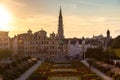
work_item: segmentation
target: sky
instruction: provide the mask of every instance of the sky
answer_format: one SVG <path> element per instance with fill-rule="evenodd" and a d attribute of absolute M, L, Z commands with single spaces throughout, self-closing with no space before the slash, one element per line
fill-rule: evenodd
<path fill-rule="evenodd" d="M 105 36 L 106 36 L 106 32 L 108 28 L 109 29 L 111 33 L 111 36 L 114 37 L 118 36 L 120 33 L 120 0 L 0 0 L 0 5 L 4 5 L 12 17 L 11 21 L 7 27 L 7 28 L 4 27 L 0 29 L 3 30 L 9 31 L 9 33 L 10 37 L 14 37 L 13 36 L 18 34 L 27 32 L 30 28 L 33 32 L 33 33 L 42 29 L 43 29 L 48 32 L 47 33 L 48 35 L 53 32 L 57 33 L 58 23 L 58 18 L 60 7 L 61 5 L 63 17 L 64 31 L 64 33 L 65 37 L 70 38 L 75 37 L 80 38 L 84 36 L 85 37 L 92 37 L 94 33 L 95 36 L 102 34 Z"/>

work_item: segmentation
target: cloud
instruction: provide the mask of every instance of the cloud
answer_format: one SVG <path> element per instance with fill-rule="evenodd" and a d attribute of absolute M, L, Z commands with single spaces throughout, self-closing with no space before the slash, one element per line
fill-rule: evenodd
<path fill-rule="evenodd" d="M 100 17 L 96 20 L 99 22 L 105 22 L 106 20 L 106 18 L 104 17 Z"/>
<path fill-rule="evenodd" d="M 81 1 L 77 0 L 71 0 L 74 2 L 68 3 L 71 1 L 69 0 L 66 1 L 70 1 L 66 3 L 63 3 L 64 7 L 62 5 L 63 10 L 64 12 L 63 15 L 63 19 L 65 34 L 68 37 L 73 37 L 79 36 L 77 37 L 84 36 L 91 36 L 94 34 L 105 33 L 106 31 L 104 30 L 110 29 L 113 31 L 112 34 L 119 34 L 115 32 L 120 26 L 120 18 L 117 14 L 116 17 L 112 14 L 115 12 L 108 13 L 113 9 L 108 10 L 106 13 L 107 14 L 106 16 L 103 12 L 106 10 L 98 10 L 95 9 L 99 9 L 98 7 L 105 4 L 101 4 L 101 2 L 98 6 L 98 2 L 92 3 L 96 0 L 92 0 L 92 2 L 87 0 L 86 1 L 82 0 Z M 51 1 L 48 5 L 46 5 L 46 1 L 40 0 L 36 0 L 36 2 L 34 2 L 32 4 L 32 0 L 30 0 L 27 2 L 28 0 L 3 0 L 3 1 L 10 9 L 13 13 L 15 17 L 15 19 L 13 23 L 11 23 L 10 30 L 10 35 L 18 34 L 19 33 L 26 32 L 29 28 L 33 30 L 34 32 L 39 30 L 42 28 L 48 32 L 49 33 L 55 31 L 55 33 L 57 33 L 58 21 L 57 10 L 59 11 L 56 7 L 52 7 L 58 5 L 53 3 L 52 2 L 52 0 Z M 53 4 L 55 4 L 51 6 L 51 3 Z M 66 11 L 64 11 L 64 10 L 66 9 Z M 116 11 L 115 15 L 117 13 Z M 112 15 L 110 16 L 107 15 Z M 39 1 L 39 3 L 37 2 Z M 43 3 L 41 2 L 43 1 Z M 117 32 L 119 32 L 118 30 Z"/>
<path fill-rule="evenodd" d="M 21 2 L 19 1 L 21 0 L 4 0 L 4 4 L 5 3 L 12 6 L 26 6 L 26 4 Z"/>
<path fill-rule="evenodd" d="M 120 35 L 120 29 L 118 29 L 114 31 L 116 32 L 114 33 L 119 33 Z"/>
<path fill-rule="evenodd" d="M 77 4 L 71 4 L 71 8 L 76 9 L 78 7 Z"/>
<path fill-rule="evenodd" d="M 120 22 L 116 23 L 116 22 L 111 23 L 111 20 L 119 20 L 119 18 L 106 17 L 92 16 L 82 16 L 74 15 L 70 16 L 72 15 L 68 15 L 63 17 L 63 21 L 65 33 L 66 38 L 67 37 L 77 37 L 88 36 L 86 37 L 91 36 L 94 34 L 99 34 L 103 33 L 105 35 L 107 29 L 111 29 L 113 32 L 112 34 L 116 34 L 117 33 L 113 31 L 116 31 L 117 30 L 120 24 Z M 12 24 L 17 25 L 13 27 L 14 30 L 13 31 L 11 30 L 12 33 L 9 33 L 12 35 L 14 34 L 11 34 L 14 32 L 16 32 L 15 29 L 18 30 L 18 29 L 20 30 L 19 33 L 25 32 L 29 29 L 32 29 L 34 33 L 35 32 L 41 29 L 42 28 L 48 32 L 48 34 L 54 31 L 56 33 L 57 33 L 58 23 L 58 16 L 54 16 L 43 14 L 38 14 L 40 15 L 35 15 L 31 17 L 20 18 L 16 18 L 15 22 Z M 118 30 L 117 32 L 119 32 Z M 16 34 L 18 34 L 17 32 Z"/>

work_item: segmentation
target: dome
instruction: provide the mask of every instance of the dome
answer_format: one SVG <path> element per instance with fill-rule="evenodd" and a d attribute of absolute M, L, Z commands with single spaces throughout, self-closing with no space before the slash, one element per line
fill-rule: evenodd
<path fill-rule="evenodd" d="M 46 31 L 45 30 L 41 30 L 38 32 L 42 33 L 46 33 Z"/>
<path fill-rule="evenodd" d="M 46 33 L 48 33 L 44 30 L 40 30 L 39 33 L 41 36 L 46 36 Z"/>
<path fill-rule="evenodd" d="M 54 31 L 51 35 L 55 36 L 55 35 Z"/>
<path fill-rule="evenodd" d="M 52 38 L 55 38 L 55 33 L 54 32 L 50 34 L 51 39 Z"/>
<path fill-rule="evenodd" d="M 28 33 L 32 34 L 32 30 L 30 29 L 29 28 Z"/>
<path fill-rule="evenodd" d="M 47 32 L 43 30 L 41 30 L 35 33 L 33 34 L 35 34 L 37 38 L 41 39 L 45 39 L 47 36 Z"/>
<path fill-rule="evenodd" d="M 46 35 L 47 32 L 45 30 L 41 30 L 35 33 L 37 35 Z"/>

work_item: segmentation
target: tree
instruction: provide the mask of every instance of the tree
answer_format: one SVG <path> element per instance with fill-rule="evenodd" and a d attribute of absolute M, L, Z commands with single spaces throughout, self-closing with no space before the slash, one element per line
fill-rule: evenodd
<path fill-rule="evenodd" d="M 89 48 L 86 53 L 86 58 L 91 58 L 101 61 L 105 61 L 110 62 L 111 60 L 118 59 L 118 58 L 115 53 L 114 50 L 110 49 L 104 50 L 101 48 Z"/>
<path fill-rule="evenodd" d="M 12 57 L 12 51 L 8 50 L 0 50 L 0 59 L 6 59 Z"/>
<path fill-rule="evenodd" d="M 119 36 L 115 38 L 112 44 L 112 48 L 116 49 L 120 49 L 120 36 Z"/>
<path fill-rule="evenodd" d="M 101 56 L 105 55 L 102 53 L 104 53 L 102 48 L 89 48 L 85 54 L 86 56 L 86 58 L 93 58 L 99 60 L 103 58 Z"/>

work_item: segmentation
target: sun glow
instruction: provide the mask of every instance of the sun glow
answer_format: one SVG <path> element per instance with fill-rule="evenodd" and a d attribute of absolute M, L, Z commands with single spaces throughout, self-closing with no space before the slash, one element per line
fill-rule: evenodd
<path fill-rule="evenodd" d="M 9 30 L 9 27 L 8 27 L 11 21 L 12 17 L 10 13 L 4 5 L 0 5 L 0 30 Z"/>

